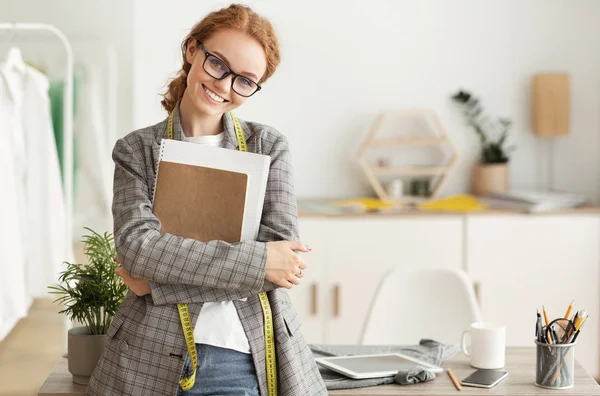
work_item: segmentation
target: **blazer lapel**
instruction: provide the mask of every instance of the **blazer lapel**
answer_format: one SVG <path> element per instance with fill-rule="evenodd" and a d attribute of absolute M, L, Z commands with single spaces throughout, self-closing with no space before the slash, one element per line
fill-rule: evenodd
<path fill-rule="evenodd" d="M 183 131 L 181 124 L 181 121 L 179 109 L 179 102 L 173 111 L 173 139 L 176 140 L 182 141 L 184 136 Z M 163 122 L 163 127 L 161 133 L 157 134 L 155 141 L 159 147 L 161 145 L 161 141 L 168 138 L 168 116 Z"/>
<path fill-rule="evenodd" d="M 152 147 L 153 161 L 155 165 L 155 171 L 156 171 L 160 153 L 160 148 L 162 139 L 168 139 L 168 116 L 163 122 L 163 127 L 161 132 L 156 137 L 155 141 L 152 142 Z M 173 139 L 176 140 L 182 141 L 184 136 L 183 131 L 181 124 L 180 114 L 179 109 L 179 102 L 173 111 Z"/>
<path fill-rule="evenodd" d="M 154 141 L 153 140 L 152 144 L 153 164 L 154 162 L 155 168 L 154 170 L 156 171 L 156 167 L 158 163 L 160 152 L 160 145 L 158 142 Z"/>

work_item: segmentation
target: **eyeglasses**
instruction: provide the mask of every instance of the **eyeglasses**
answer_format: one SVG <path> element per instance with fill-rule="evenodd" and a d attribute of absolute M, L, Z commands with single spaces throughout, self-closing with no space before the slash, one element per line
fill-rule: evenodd
<path fill-rule="evenodd" d="M 205 55 L 205 59 L 203 63 L 203 69 L 212 77 L 218 80 L 222 80 L 228 76 L 233 74 L 232 85 L 232 89 L 241 96 L 245 97 L 249 97 L 261 89 L 261 86 L 247 77 L 238 74 L 232 71 L 230 67 L 225 62 L 209 52 L 205 49 L 199 40 L 197 40 L 198 47 L 202 50 Z"/>

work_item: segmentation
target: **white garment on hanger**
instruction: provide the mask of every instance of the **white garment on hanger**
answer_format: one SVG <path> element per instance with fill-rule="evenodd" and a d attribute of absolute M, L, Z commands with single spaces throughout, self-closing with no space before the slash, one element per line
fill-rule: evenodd
<path fill-rule="evenodd" d="M 21 218 L 25 212 L 19 209 L 21 195 L 18 188 L 18 180 L 24 176 L 22 169 L 17 174 L 17 168 L 23 165 L 23 150 L 20 132 L 10 134 L 10 131 L 18 131 L 20 124 L 15 116 L 14 105 L 9 94 L 7 83 L 0 72 L 0 143 L 0 183 L 2 190 L 0 197 L 0 205 L 3 209 L 2 221 L 0 223 L 0 341 L 8 334 L 21 318 L 26 316 L 31 303 L 26 291 L 25 270 L 25 247 L 22 243 Z"/>
<path fill-rule="evenodd" d="M 65 269 L 63 262 L 73 260 L 74 254 L 70 242 L 67 246 L 66 231 L 65 204 L 57 151 L 52 127 L 48 92 L 49 84 L 47 77 L 33 68 L 27 66 L 23 73 L 12 70 L 2 70 L 8 89 L 9 96 L 14 104 L 14 116 L 21 127 L 7 133 L 12 134 L 20 134 L 24 147 L 25 180 L 21 181 L 20 187 L 24 192 L 25 214 L 22 223 L 26 228 L 24 246 L 27 253 L 25 274 L 28 297 L 48 297 L 48 286 L 58 282 L 58 273 Z"/>
<path fill-rule="evenodd" d="M 107 143 L 106 129 L 103 123 L 101 111 L 98 72 L 91 68 L 86 67 L 81 74 L 79 82 L 77 110 L 74 125 L 74 135 L 77 143 L 75 156 L 78 164 L 74 176 L 76 188 L 74 203 L 73 238 L 79 241 L 83 235 L 89 232 L 82 227 L 89 227 L 101 234 L 105 232 L 113 232 L 112 215 L 111 207 L 112 203 L 112 191 L 113 165 L 110 148 Z"/>

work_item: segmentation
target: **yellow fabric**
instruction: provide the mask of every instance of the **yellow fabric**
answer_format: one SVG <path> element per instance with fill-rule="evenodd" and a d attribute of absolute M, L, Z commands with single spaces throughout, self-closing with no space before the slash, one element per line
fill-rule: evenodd
<path fill-rule="evenodd" d="M 454 195 L 441 199 L 418 204 L 418 208 L 424 210 L 451 211 L 476 211 L 485 209 L 485 206 L 478 202 L 478 201 L 474 196 L 468 195 Z"/>

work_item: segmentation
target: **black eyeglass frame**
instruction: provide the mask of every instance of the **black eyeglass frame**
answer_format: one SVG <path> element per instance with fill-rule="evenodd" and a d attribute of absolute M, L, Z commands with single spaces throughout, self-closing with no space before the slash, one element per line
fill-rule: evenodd
<path fill-rule="evenodd" d="M 227 63 L 223 60 L 217 56 L 207 51 L 203 46 L 199 39 L 197 41 L 197 45 L 202 51 L 205 55 L 205 58 L 203 62 L 203 69 L 213 78 L 217 80 L 221 80 L 225 78 L 230 75 L 234 75 L 233 76 L 231 84 L 231 89 L 237 94 L 243 97 L 250 97 L 262 89 L 261 85 L 259 83 L 255 82 L 248 77 L 235 73 Z M 229 71 L 219 78 L 215 77 L 206 69 L 205 64 L 209 56 L 211 56 L 217 59 L 225 65 Z M 235 90 L 234 85 L 235 81 L 238 77 L 246 79 L 250 81 L 256 85 L 256 89 L 252 94 L 248 95 L 244 95 Z"/>

